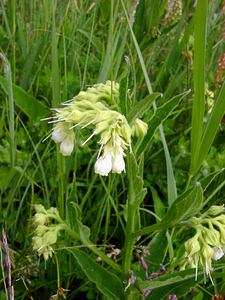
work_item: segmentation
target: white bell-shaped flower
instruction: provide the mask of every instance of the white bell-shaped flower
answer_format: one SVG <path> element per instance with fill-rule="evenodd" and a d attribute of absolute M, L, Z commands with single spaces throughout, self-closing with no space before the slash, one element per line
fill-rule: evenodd
<path fill-rule="evenodd" d="M 70 131 L 61 143 L 60 146 L 60 151 L 64 156 L 68 156 L 71 155 L 72 152 L 74 148 L 74 139 L 75 137 L 73 131 Z"/>
<path fill-rule="evenodd" d="M 213 260 L 217 260 L 221 259 L 224 255 L 224 253 L 222 249 L 217 247 L 214 247 L 213 250 L 214 251 L 212 257 Z"/>
<path fill-rule="evenodd" d="M 109 173 L 112 169 L 112 157 L 111 153 L 106 153 L 108 154 L 99 157 L 96 162 L 94 167 L 95 173 L 96 173 L 102 176 L 108 176 Z"/>
<path fill-rule="evenodd" d="M 117 173 L 119 174 L 124 171 L 125 173 L 125 164 L 124 157 L 123 159 L 124 154 L 123 150 L 120 150 L 118 154 L 114 156 L 112 163 L 112 171 L 113 173 Z"/>
<path fill-rule="evenodd" d="M 58 124 L 54 129 L 51 135 L 52 140 L 56 143 L 59 143 L 63 141 L 66 137 L 68 129 L 67 130 L 63 124 Z"/>

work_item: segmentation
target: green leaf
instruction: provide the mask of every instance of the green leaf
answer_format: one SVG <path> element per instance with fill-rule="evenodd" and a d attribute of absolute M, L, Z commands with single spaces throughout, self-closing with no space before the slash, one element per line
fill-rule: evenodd
<path fill-rule="evenodd" d="M 116 300 L 116 299 L 120 300 L 124 299 L 124 289 L 121 280 L 114 274 L 104 269 L 103 267 L 96 263 L 96 261 L 86 253 L 84 251 L 76 249 L 72 249 L 74 250 L 69 250 L 73 255 L 77 261 L 83 271 L 90 281 L 91 281 L 96 284 L 97 287 L 101 293 L 105 295 L 108 299 Z"/>
<path fill-rule="evenodd" d="M 90 228 L 82 223 L 82 217 L 81 210 L 77 203 L 73 202 L 71 203 L 74 209 L 73 228 L 73 229 L 79 236 L 79 237 L 81 240 L 82 241 L 88 240 L 90 236 Z"/>
<path fill-rule="evenodd" d="M 8 188 L 9 187 L 12 180 L 16 175 L 21 173 L 21 169 L 18 167 L 8 168 L 10 167 L 4 166 L 0 166 L 0 189 L 2 192 Z"/>
<path fill-rule="evenodd" d="M 199 182 L 197 182 L 195 186 L 185 192 L 175 200 L 169 209 L 162 222 L 168 224 L 168 226 L 174 225 L 185 219 L 198 213 L 202 206 L 203 200 L 203 193 L 202 188 Z"/>
<path fill-rule="evenodd" d="M 40 119 L 49 115 L 49 112 L 47 108 L 40 102 L 30 95 L 25 91 L 17 85 L 13 84 L 13 93 L 15 104 L 34 122 L 39 121 Z M 0 84 L 5 93 L 7 94 L 7 83 L 5 78 L 1 76 L 0 77 Z"/>
<path fill-rule="evenodd" d="M 195 281 L 195 277 L 196 271 L 192 269 L 191 269 L 183 271 L 177 272 L 176 272 L 164 275 L 162 275 L 151 281 L 144 281 L 140 283 L 140 287 L 145 290 L 150 289 L 148 288 L 154 289 L 158 288 L 162 288 L 173 284 L 177 285 L 185 281 L 192 280 L 195 285 L 198 283 Z M 198 279 L 201 279 L 203 275 L 204 274 L 199 272 L 198 275 Z"/>
<path fill-rule="evenodd" d="M 151 186 L 151 188 L 150 186 L 153 201 L 154 205 L 154 210 L 157 216 L 161 219 L 162 219 L 165 214 L 165 207 L 156 190 Z"/>
<path fill-rule="evenodd" d="M 135 158 L 133 154 L 131 152 L 128 159 L 130 160 L 129 165 L 129 192 L 128 190 L 129 196 L 128 194 L 129 204 L 137 207 L 138 207 L 143 200 L 147 192 L 146 188 L 143 188 L 144 182 L 142 176 L 140 176 L 140 174 L 139 167 Z"/>
<path fill-rule="evenodd" d="M 165 233 L 166 232 L 161 232 L 157 234 L 156 234 L 152 240 L 151 241 L 149 247 L 150 255 L 145 258 L 147 260 L 148 264 L 148 271 L 149 273 L 154 272 L 159 272 L 160 268 L 160 265 L 163 261 L 167 247 L 167 239 Z"/>
<path fill-rule="evenodd" d="M 195 287 L 198 283 L 195 279 L 195 270 L 189 270 L 191 269 L 187 270 L 170 274 L 162 275 L 158 277 L 150 283 L 154 288 L 150 298 L 152 300 L 156 300 L 160 299 L 163 300 L 167 300 L 169 295 L 174 294 L 180 299 L 181 296 L 183 296 L 188 293 L 191 288 Z M 203 275 L 203 274 L 199 274 L 198 279 L 202 281 Z"/>
<path fill-rule="evenodd" d="M 149 122 L 149 127 L 148 131 L 141 144 L 138 148 L 137 151 L 137 155 L 140 156 L 140 154 L 146 150 L 149 146 L 152 138 L 156 130 L 163 121 L 168 118 L 168 117 L 180 102 L 190 91 L 187 91 L 174 97 L 158 108 L 152 117 Z"/>
<path fill-rule="evenodd" d="M 137 118 L 141 118 L 144 114 L 145 112 L 149 110 L 150 107 L 154 100 L 155 101 L 161 94 L 159 93 L 154 93 L 149 95 L 143 99 L 135 103 L 134 107 L 133 107 L 129 113 L 127 119 L 128 117 L 129 122 L 131 122 Z"/>
<path fill-rule="evenodd" d="M 225 80 L 217 98 L 209 119 L 206 126 L 201 143 L 200 148 L 198 159 L 196 166 L 196 171 L 199 169 L 202 163 L 210 149 L 219 127 L 225 111 L 225 100 L 224 102 L 225 96 Z"/>
<path fill-rule="evenodd" d="M 203 128 L 204 115 L 205 105 L 205 66 L 206 46 L 207 20 L 208 0 L 199 0 L 197 3 L 197 7 L 194 18 L 194 97 L 192 113 L 192 120 L 191 143 L 191 173 L 194 174 L 197 172 L 199 163 L 198 158 L 200 151 L 200 144 L 202 136 Z"/>

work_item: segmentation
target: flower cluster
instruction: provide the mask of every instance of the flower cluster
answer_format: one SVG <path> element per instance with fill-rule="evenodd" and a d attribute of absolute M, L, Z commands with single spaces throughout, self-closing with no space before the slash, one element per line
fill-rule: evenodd
<path fill-rule="evenodd" d="M 209 210 L 199 218 L 193 218 L 191 221 L 192 226 L 196 232 L 194 236 L 185 242 L 185 252 L 181 269 L 185 269 L 187 265 L 188 266 L 196 269 L 196 280 L 197 278 L 198 266 L 204 269 L 205 275 L 209 276 L 212 282 L 212 280 L 210 272 L 212 271 L 212 260 L 217 260 L 221 259 L 224 255 L 225 249 L 225 215 L 223 214 L 224 210 L 224 206 L 211 206 Z"/>
<path fill-rule="evenodd" d="M 125 172 L 125 165 L 124 158 L 126 149 L 131 149 L 131 136 L 143 137 L 147 131 L 147 124 L 137 118 L 133 122 L 132 126 L 129 125 L 125 116 L 115 110 L 116 107 L 119 100 L 119 83 L 108 81 L 104 84 L 97 84 L 92 87 L 88 88 L 86 92 L 82 91 L 74 98 L 64 103 L 64 108 L 54 109 L 56 113 L 53 122 L 51 119 L 49 123 L 55 123 L 51 136 L 54 141 L 60 144 L 60 152 L 65 156 L 70 155 L 73 151 L 75 143 L 75 139 L 74 128 L 79 129 L 88 128 L 92 130 L 92 133 L 86 141 L 84 141 L 82 145 L 86 144 L 93 136 L 100 136 L 99 142 L 100 146 L 99 152 L 95 166 L 95 172 L 103 176 L 107 176 L 111 172 L 118 173 Z"/>
<path fill-rule="evenodd" d="M 36 213 L 33 218 L 34 224 L 36 226 L 32 240 L 33 248 L 37 252 L 39 256 L 43 255 L 43 256 L 46 261 L 50 257 L 52 257 L 53 250 L 53 246 L 56 242 L 60 231 L 64 229 L 61 218 L 60 217 L 57 209 L 52 207 L 51 208 L 46 210 L 42 205 L 35 205 L 35 209 Z M 55 220 L 60 223 L 58 224 L 50 224 L 51 220 Z"/>

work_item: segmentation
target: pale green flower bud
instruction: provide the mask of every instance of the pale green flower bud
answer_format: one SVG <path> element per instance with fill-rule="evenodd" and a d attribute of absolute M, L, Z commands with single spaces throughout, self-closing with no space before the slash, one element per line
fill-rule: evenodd
<path fill-rule="evenodd" d="M 212 219 L 212 221 L 214 225 L 215 226 L 219 229 L 220 237 L 220 242 L 223 244 L 225 244 L 225 224 L 221 223 L 222 220 L 223 222 L 224 216 L 225 215 L 222 215 L 220 216 L 215 219 L 216 218 Z"/>
<path fill-rule="evenodd" d="M 132 130 L 128 124 L 126 122 L 123 127 L 122 125 L 121 132 L 122 130 L 122 134 L 124 138 L 127 142 L 128 143 L 130 144 L 131 140 Z"/>
<path fill-rule="evenodd" d="M 213 248 L 206 244 L 204 244 L 202 249 L 200 253 L 200 262 L 203 267 L 205 270 L 206 275 L 210 275 L 210 271 L 212 270 L 212 259 L 214 252 Z"/>
<path fill-rule="evenodd" d="M 49 218 L 51 218 L 59 220 L 60 218 L 59 214 L 58 209 L 54 207 L 51 207 L 47 210 L 47 214 Z"/>
<path fill-rule="evenodd" d="M 141 120 L 137 118 L 136 120 L 135 118 L 134 125 L 133 123 L 131 130 L 132 128 L 132 135 L 135 136 L 140 137 L 144 137 L 146 134 L 148 129 L 148 125 L 144 122 Z"/>
<path fill-rule="evenodd" d="M 47 218 L 46 214 L 40 213 L 36 213 L 33 218 L 35 224 L 38 225 L 44 225 L 48 220 L 48 216 Z"/>
<path fill-rule="evenodd" d="M 218 206 L 219 205 L 214 205 L 210 207 L 206 213 L 208 214 L 206 215 L 212 216 L 216 216 L 220 214 L 225 212 L 225 210 L 224 205 Z"/>
<path fill-rule="evenodd" d="M 213 228 L 213 227 L 209 229 L 205 227 L 202 230 L 202 235 L 204 240 L 206 244 L 213 246 L 221 247 L 220 246 L 220 235 L 218 231 Z"/>
<path fill-rule="evenodd" d="M 50 229 L 49 227 L 49 231 L 45 233 L 43 237 L 43 241 L 44 245 L 51 245 L 55 244 L 57 240 L 58 230 L 58 229 L 53 227 L 53 228 Z"/>
<path fill-rule="evenodd" d="M 51 258 L 54 251 L 52 247 L 50 246 L 46 246 L 48 247 L 43 248 L 42 252 L 41 250 L 39 256 L 42 255 L 43 255 L 43 256 L 46 262 L 49 258 Z"/>
<path fill-rule="evenodd" d="M 189 257 L 193 256 L 193 254 L 198 253 L 196 252 L 200 251 L 201 247 L 198 240 L 198 234 L 197 234 L 192 238 L 191 238 L 185 242 L 185 248 Z"/>
<path fill-rule="evenodd" d="M 36 204 L 35 203 L 34 208 L 36 212 L 37 213 L 46 214 L 47 212 L 44 206 L 40 204 Z"/>
<path fill-rule="evenodd" d="M 43 247 L 43 241 L 42 237 L 34 236 L 32 239 L 33 249 L 36 250 L 41 249 L 39 248 Z"/>
<path fill-rule="evenodd" d="M 44 225 L 38 225 L 35 231 L 35 235 L 41 237 L 48 231 L 48 227 Z"/>

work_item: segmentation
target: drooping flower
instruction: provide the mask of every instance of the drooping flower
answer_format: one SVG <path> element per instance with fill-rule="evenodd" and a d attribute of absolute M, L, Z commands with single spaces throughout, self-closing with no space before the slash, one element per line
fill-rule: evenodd
<path fill-rule="evenodd" d="M 210 277 L 212 284 L 213 282 L 211 275 L 212 270 L 213 272 L 212 261 L 216 261 L 220 259 L 224 256 L 225 248 L 225 223 L 224 206 L 216 206 L 214 205 L 205 212 L 201 217 L 197 218 L 193 218 L 191 223 L 193 228 L 196 230 L 196 234 L 191 238 L 185 242 L 185 249 L 186 251 L 182 258 L 181 269 L 185 269 L 187 267 L 196 268 L 196 280 L 197 278 L 198 268 L 202 268 L 206 276 Z"/>
<path fill-rule="evenodd" d="M 108 176 L 109 172 L 111 172 L 112 168 L 112 155 L 109 153 L 105 155 L 99 157 L 96 162 L 94 168 L 96 173 L 102 176 Z"/>
<path fill-rule="evenodd" d="M 60 152 L 65 156 L 69 156 L 73 152 L 74 146 L 74 142 L 75 136 L 73 132 L 71 130 L 63 140 L 60 145 Z"/>
<path fill-rule="evenodd" d="M 64 229 L 63 224 L 62 226 L 62 221 L 56 208 L 52 207 L 46 210 L 42 205 L 35 205 L 36 214 L 35 214 L 33 218 L 34 224 L 36 226 L 32 240 L 33 249 L 36 251 L 39 256 L 43 256 L 45 260 L 48 260 L 52 255 L 54 251 L 53 247 L 57 240 L 60 231 Z M 51 224 L 52 219 L 53 220 L 59 223 L 55 223 Z"/>
<path fill-rule="evenodd" d="M 117 155 L 116 153 L 113 157 L 112 164 L 112 171 L 113 173 L 117 173 L 120 174 L 121 172 L 125 172 L 125 162 L 123 156 L 124 158 L 124 151 L 122 150 L 121 149 Z"/>
<path fill-rule="evenodd" d="M 66 156 L 70 156 L 74 148 L 74 143 L 75 137 L 74 130 L 81 130 L 85 128 L 93 130 L 88 138 L 82 144 L 83 147 L 91 138 L 99 136 L 98 144 L 100 144 L 99 154 L 95 166 L 95 173 L 106 176 L 111 172 L 121 174 L 119 173 L 125 172 L 125 164 L 124 157 L 127 149 L 131 150 L 131 136 L 143 137 L 147 131 L 147 124 L 137 118 L 133 123 L 132 128 L 129 124 L 125 116 L 114 109 L 118 107 L 119 97 L 119 84 L 112 81 L 108 81 L 104 84 L 100 83 L 88 88 L 87 91 L 82 91 L 74 98 L 64 103 L 64 107 L 55 109 L 56 114 L 53 121 L 49 117 L 49 123 L 55 123 L 51 136 L 56 143 L 60 143 L 60 152 Z"/>
<path fill-rule="evenodd" d="M 214 247 L 213 249 L 213 253 L 212 258 L 213 260 L 217 260 L 221 259 L 224 255 L 224 253 L 222 249 L 217 247 Z"/>
<path fill-rule="evenodd" d="M 56 143 L 60 143 L 60 152 L 65 156 L 70 156 L 74 148 L 74 143 L 75 137 L 74 132 L 70 129 L 68 124 L 60 123 L 56 125 L 52 133 L 52 138 Z"/>

